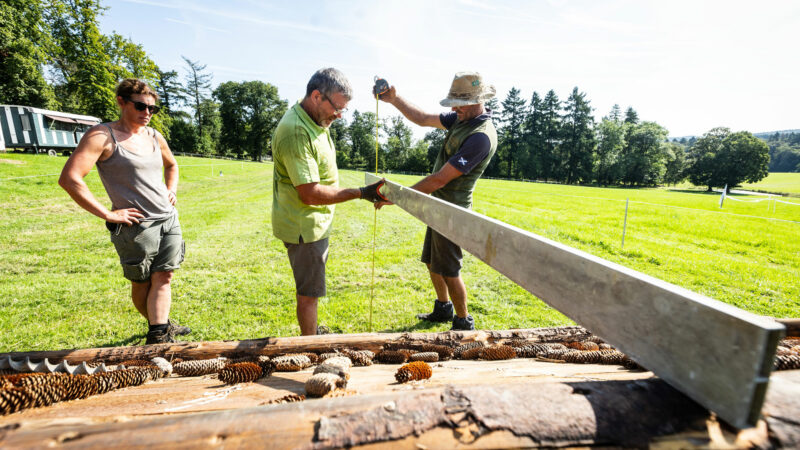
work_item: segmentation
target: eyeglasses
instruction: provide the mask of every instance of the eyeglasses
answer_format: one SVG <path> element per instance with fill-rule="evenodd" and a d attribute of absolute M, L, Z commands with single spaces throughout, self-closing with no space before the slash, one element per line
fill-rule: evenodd
<path fill-rule="evenodd" d="M 149 105 L 143 102 L 133 100 L 129 97 L 123 97 L 123 101 L 124 100 L 133 104 L 136 110 L 141 111 L 148 110 L 151 115 L 157 114 L 160 111 L 161 107 L 157 105 Z"/>
<path fill-rule="evenodd" d="M 338 108 L 336 106 L 328 96 L 323 94 L 324 99 L 330 103 L 330 104 L 334 109 L 334 113 L 338 115 L 346 113 L 349 109 L 347 107 L 341 108 L 336 109 Z"/>

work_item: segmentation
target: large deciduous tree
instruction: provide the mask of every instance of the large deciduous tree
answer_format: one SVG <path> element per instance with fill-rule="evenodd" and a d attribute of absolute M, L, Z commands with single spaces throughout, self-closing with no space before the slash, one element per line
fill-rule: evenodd
<path fill-rule="evenodd" d="M 751 133 L 744 131 L 731 133 L 729 129 L 720 127 L 712 129 L 701 138 L 697 140 L 690 150 L 687 171 L 690 180 L 694 185 L 707 186 L 709 191 L 714 187 L 723 187 L 727 185 L 729 189 L 743 182 L 756 182 L 762 179 L 768 174 L 769 158 L 769 148 L 765 142 L 754 137 Z"/>
<path fill-rule="evenodd" d="M 272 134 L 278 122 L 286 110 L 287 102 L 280 99 L 275 86 L 259 81 L 236 82 L 230 81 L 219 85 L 214 92 L 214 97 L 220 102 L 219 111 L 221 122 L 220 144 L 228 151 L 240 157 L 247 156 L 254 160 L 259 160 L 266 150 L 270 148 Z"/>
<path fill-rule="evenodd" d="M 60 100 L 62 110 L 96 116 L 106 121 L 116 119 L 118 114 L 114 92 L 116 82 L 109 56 L 104 46 L 103 37 L 98 28 L 98 17 L 104 10 L 98 0 L 54 0 L 48 3 L 45 16 L 51 31 L 53 42 L 50 56 L 55 69 L 56 83 L 56 98 Z"/>
<path fill-rule="evenodd" d="M 205 129 L 201 124 L 209 122 L 202 117 L 203 112 L 209 108 L 203 108 L 203 105 L 209 98 L 211 90 L 211 83 L 212 75 L 206 72 L 206 65 L 201 64 L 197 61 L 193 61 L 183 55 L 182 57 L 186 65 L 185 72 L 185 91 L 194 114 L 195 123 L 197 127 L 198 139 L 202 143 L 204 140 Z"/>
<path fill-rule="evenodd" d="M 6 0 L 0 4 L 0 66 L 0 104 L 13 104 L 47 108 L 53 108 L 56 104 L 53 89 L 44 79 L 43 63 L 49 60 L 48 51 L 51 45 L 48 28 L 43 16 L 43 9 L 40 1 L 22 0 Z"/>

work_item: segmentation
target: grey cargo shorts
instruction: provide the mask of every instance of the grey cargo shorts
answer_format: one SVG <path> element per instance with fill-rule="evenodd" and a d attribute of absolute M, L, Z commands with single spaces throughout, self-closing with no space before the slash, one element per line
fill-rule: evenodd
<path fill-rule="evenodd" d="M 177 212 L 167 218 L 156 221 L 141 222 L 133 225 L 116 224 L 106 223 L 111 233 L 111 241 L 114 245 L 119 256 L 124 277 L 133 282 L 145 282 L 149 280 L 152 272 L 160 272 L 173 271 L 179 268 L 184 259 L 185 253 L 185 243 L 183 239 Z"/>

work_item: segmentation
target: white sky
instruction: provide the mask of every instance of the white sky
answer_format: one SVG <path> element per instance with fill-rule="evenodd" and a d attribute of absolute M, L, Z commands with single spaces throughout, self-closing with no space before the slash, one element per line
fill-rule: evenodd
<path fill-rule="evenodd" d="M 477 70 L 496 88 L 501 102 L 512 86 L 521 89 L 524 98 L 553 89 L 563 101 L 575 86 L 588 95 L 597 121 L 617 103 L 624 109 L 632 105 L 641 119 L 655 121 L 668 129 L 671 136 L 699 135 L 718 125 L 755 132 L 800 128 L 797 111 L 800 104 L 798 45 L 800 41 L 800 2 L 796 1 L 610 0 L 490 1 L 486 0 L 310 1 L 106 0 L 109 9 L 100 21 L 103 33 L 117 32 L 141 44 L 162 69 L 183 71 L 182 55 L 207 65 L 214 78 L 214 86 L 225 81 L 260 80 L 278 86 L 280 96 L 292 103 L 303 96 L 307 80 L 318 67 L 334 66 L 345 72 L 357 93 L 349 108 L 373 112 L 376 106 L 370 92 L 376 73 L 398 87 L 398 92 L 431 113 L 444 110 L 438 103 L 446 94 L 455 71 Z M 380 116 L 399 114 L 392 106 L 381 103 Z M 426 131 L 414 127 L 418 138 Z"/>

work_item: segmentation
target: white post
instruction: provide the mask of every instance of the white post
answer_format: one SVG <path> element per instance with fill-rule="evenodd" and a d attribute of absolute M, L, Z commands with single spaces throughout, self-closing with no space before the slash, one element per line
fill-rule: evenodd
<path fill-rule="evenodd" d="M 621 249 L 624 249 L 625 236 L 626 232 L 627 219 L 629 202 L 629 198 L 626 198 L 626 204 L 624 220 L 622 238 Z"/>

